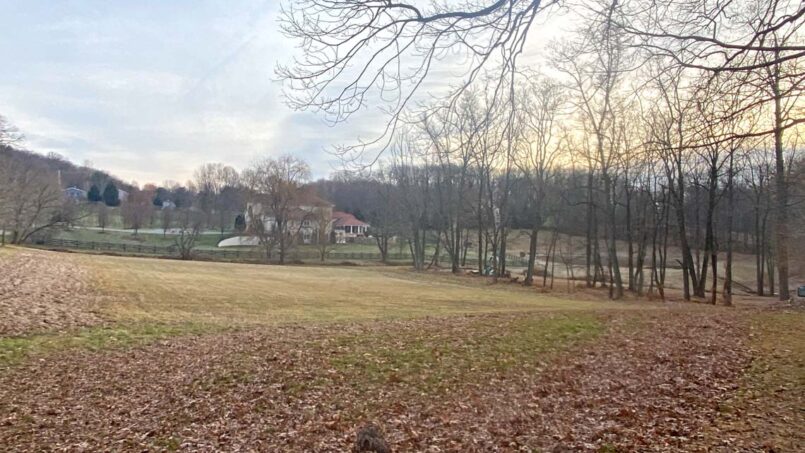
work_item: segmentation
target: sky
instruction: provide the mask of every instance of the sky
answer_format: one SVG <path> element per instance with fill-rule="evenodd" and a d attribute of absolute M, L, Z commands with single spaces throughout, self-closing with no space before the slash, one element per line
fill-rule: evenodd
<path fill-rule="evenodd" d="M 295 44 L 280 34 L 278 24 L 280 0 L 173 0 L 107 1 L 0 0 L 0 52 L 4 62 L 0 77 L 0 112 L 25 135 L 25 148 L 42 153 L 55 152 L 79 164 L 88 162 L 125 180 L 140 182 L 186 181 L 196 167 L 206 162 L 223 162 L 241 170 L 260 157 L 291 153 L 309 162 L 314 177 L 323 177 L 340 168 L 338 159 L 330 151 L 333 145 L 355 143 L 359 137 L 369 138 L 384 125 L 381 115 L 363 114 L 348 124 L 331 127 L 313 112 L 294 112 L 283 102 L 282 87 L 274 72 L 277 63 L 288 63 Z"/>

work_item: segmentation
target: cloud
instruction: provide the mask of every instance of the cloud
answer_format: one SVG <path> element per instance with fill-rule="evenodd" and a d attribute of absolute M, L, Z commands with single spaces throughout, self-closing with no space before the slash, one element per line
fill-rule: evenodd
<path fill-rule="evenodd" d="M 26 134 L 28 147 L 42 152 L 55 151 L 79 163 L 87 159 L 122 178 L 139 182 L 188 179 L 196 166 L 206 162 L 224 162 L 242 169 L 259 156 L 291 153 L 308 160 L 318 178 L 339 167 L 339 161 L 329 152 L 335 145 L 356 143 L 358 139 L 375 139 L 387 118 L 380 113 L 378 101 L 343 124 L 331 128 L 316 113 L 291 111 L 284 103 L 273 72 L 276 62 L 288 62 L 295 46 L 280 35 L 277 24 L 279 0 L 179 0 L 168 2 L 114 2 L 91 0 L 77 3 L 34 0 L 4 6 L 0 27 L 12 39 L 0 40 L 0 53 L 8 63 L 0 73 L 0 110 Z M 438 92 L 447 78 L 455 85 L 457 72 L 443 64 L 436 82 L 427 84 L 427 91 Z"/>

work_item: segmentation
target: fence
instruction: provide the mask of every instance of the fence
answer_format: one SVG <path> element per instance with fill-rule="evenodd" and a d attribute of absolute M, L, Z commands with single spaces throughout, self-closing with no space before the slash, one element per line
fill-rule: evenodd
<path fill-rule="evenodd" d="M 129 255 L 140 255 L 178 258 L 180 255 L 177 246 L 171 246 L 72 240 L 67 239 L 45 238 L 37 238 L 30 241 L 31 245 L 45 248 L 63 250 L 84 250 Z M 257 249 L 194 249 L 192 259 L 215 261 L 240 262 L 266 262 L 264 251 Z M 380 252 L 352 252 L 330 251 L 325 255 L 328 262 L 383 261 Z M 286 262 L 320 262 L 321 255 L 316 251 L 304 250 L 292 250 L 286 257 Z M 507 265 L 511 267 L 527 267 L 528 258 L 516 255 L 507 255 Z M 387 256 L 387 262 L 413 262 L 410 253 L 396 253 L 390 252 Z M 477 257 L 473 255 L 468 255 L 465 260 L 468 266 L 474 267 L 477 262 Z M 444 253 L 440 258 L 440 263 L 450 263 L 450 257 Z M 277 262 L 277 252 L 275 251 L 270 262 Z M 538 261 L 545 260 L 543 255 Z"/>

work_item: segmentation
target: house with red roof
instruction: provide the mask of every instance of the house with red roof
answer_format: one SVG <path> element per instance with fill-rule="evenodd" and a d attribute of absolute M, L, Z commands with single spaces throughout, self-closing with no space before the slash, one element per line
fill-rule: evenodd
<path fill-rule="evenodd" d="M 358 219 L 352 214 L 339 211 L 332 211 L 332 217 L 333 221 L 332 226 L 333 235 L 336 243 L 342 243 L 353 242 L 357 238 L 367 236 L 370 225 Z"/>

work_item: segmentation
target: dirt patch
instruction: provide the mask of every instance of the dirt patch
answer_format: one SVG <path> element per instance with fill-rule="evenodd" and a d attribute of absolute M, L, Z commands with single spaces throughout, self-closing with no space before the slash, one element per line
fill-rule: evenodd
<path fill-rule="evenodd" d="M 169 340 L 147 347 L 102 352 L 74 351 L 31 362 L 0 375 L 0 442 L 9 450 L 169 450 L 346 451 L 353 445 L 355 430 L 369 422 L 379 424 L 394 451 L 518 451 L 537 450 L 687 451 L 693 440 L 707 443 L 702 431 L 717 418 L 719 404 L 736 391 L 735 382 L 749 362 L 744 342 L 749 328 L 738 311 L 683 308 L 644 312 L 622 312 L 594 315 L 607 328 L 602 337 L 570 344 L 571 350 L 549 346 L 569 344 L 563 341 L 538 342 L 545 325 L 544 335 L 577 335 L 583 325 L 570 324 L 558 330 L 550 323 L 523 330 L 530 320 L 565 315 L 496 315 L 322 326 L 291 326 Z M 525 357 L 533 340 L 540 346 Z M 418 364 L 414 371 L 397 364 Z M 524 332 L 514 338 L 505 332 Z"/>
<path fill-rule="evenodd" d="M 88 284 L 88 271 L 80 266 L 66 254 L 20 249 L 0 252 L 0 336 L 15 336 L 41 332 L 63 330 L 97 324 L 103 321 L 97 312 L 97 298 Z"/>

